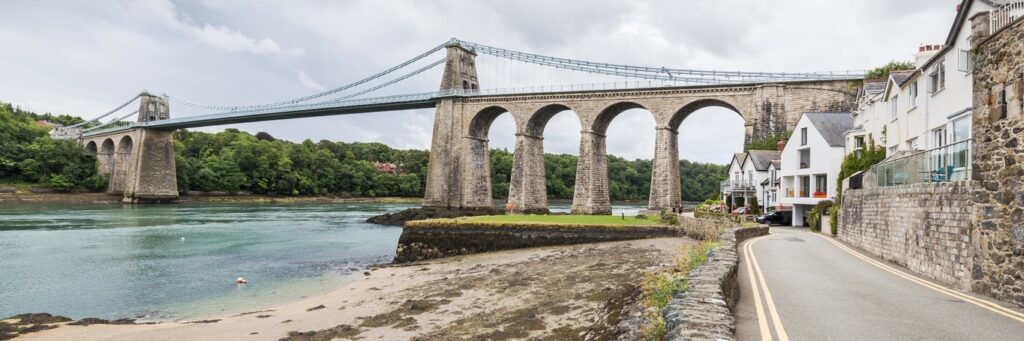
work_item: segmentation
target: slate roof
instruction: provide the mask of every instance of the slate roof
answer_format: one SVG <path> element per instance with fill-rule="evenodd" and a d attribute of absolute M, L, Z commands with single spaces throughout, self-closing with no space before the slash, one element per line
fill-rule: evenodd
<path fill-rule="evenodd" d="M 908 71 L 895 71 L 890 73 L 890 76 L 897 85 L 902 87 L 911 77 L 917 70 L 910 70 Z"/>
<path fill-rule="evenodd" d="M 850 113 L 805 113 L 804 115 L 831 147 L 845 147 L 845 133 L 849 130 L 853 128 L 853 119 Z"/>
<path fill-rule="evenodd" d="M 864 83 L 864 90 L 867 95 L 872 96 L 884 92 L 887 84 L 887 80 L 877 80 L 873 81 L 865 80 Z"/>
<path fill-rule="evenodd" d="M 738 165 L 739 164 L 742 167 L 746 160 L 746 153 L 734 153 L 734 160 L 736 160 Z"/>
<path fill-rule="evenodd" d="M 773 167 L 777 170 L 781 170 L 782 168 L 781 164 L 781 160 L 773 160 L 772 159 L 771 164 L 775 166 Z"/>
<path fill-rule="evenodd" d="M 756 170 L 761 171 L 766 171 L 771 163 L 775 160 L 779 160 L 781 157 L 781 152 L 772 150 L 749 150 L 748 153 L 754 166 Z"/>

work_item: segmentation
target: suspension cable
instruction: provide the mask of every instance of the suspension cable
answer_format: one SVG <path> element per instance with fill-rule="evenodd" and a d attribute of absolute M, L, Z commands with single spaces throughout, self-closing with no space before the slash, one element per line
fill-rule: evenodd
<path fill-rule="evenodd" d="M 304 97 L 278 102 L 255 105 L 242 105 L 238 106 L 222 105 L 209 105 L 193 102 L 164 94 L 164 97 L 177 103 L 196 108 L 214 110 L 246 110 L 266 108 L 281 106 L 291 105 L 334 94 L 366 83 L 384 76 L 418 61 L 444 48 L 446 44 L 441 44 L 415 57 L 388 69 L 355 82 L 322 92 Z"/>
<path fill-rule="evenodd" d="M 141 93 L 133 97 L 128 101 L 112 110 L 100 116 L 90 120 L 81 122 L 80 123 L 69 126 L 69 128 L 78 127 L 91 122 L 98 122 L 102 119 L 122 109 L 132 103 L 140 97 L 143 94 Z"/>
<path fill-rule="evenodd" d="M 138 109 L 128 114 L 118 118 L 114 119 L 107 123 L 94 127 L 86 129 L 85 129 L 81 132 L 87 132 L 95 130 L 106 127 L 119 122 L 127 118 L 138 114 L 139 110 Z"/>
<path fill-rule="evenodd" d="M 370 88 L 329 101 L 321 102 L 319 103 L 339 102 L 378 90 L 385 87 L 389 86 L 409 78 L 433 68 L 446 62 L 447 58 L 443 58 L 426 66 L 392 80 Z"/>

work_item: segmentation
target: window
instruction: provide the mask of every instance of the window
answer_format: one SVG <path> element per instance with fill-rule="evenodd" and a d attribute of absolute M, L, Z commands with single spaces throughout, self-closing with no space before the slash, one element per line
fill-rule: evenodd
<path fill-rule="evenodd" d="M 801 145 L 807 145 L 808 141 L 807 142 L 808 138 L 807 128 L 806 127 L 802 128 L 801 129 Z"/>
<path fill-rule="evenodd" d="M 916 138 L 911 139 L 907 141 L 907 146 L 908 150 L 913 151 L 919 150 L 918 140 L 920 139 Z"/>
<path fill-rule="evenodd" d="M 932 131 L 933 143 L 932 148 L 936 148 L 944 146 L 946 143 L 946 128 L 939 128 Z"/>
<path fill-rule="evenodd" d="M 959 52 L 958 66 L 958 70 L 962 72 L 972 72 L 973 63 L 972 56 L 969 50 L 964 49 L 960 49 Z"/>
<path fill-rule="evenodd" d="M 810 187 L 810 177 L 808 176 L 804 176 L 800 177 L 801 184 L 800 182 L 801 187 L 800 188 L 799 197 L 809 197 Z"/>
<path fill-rule="evenodd" d="M 890 101 L 891 101 L 891 119 L 895 120 L 897 118 L 898 104 L 898 96 L 893 96 Z"/>
<path fill-rule="evenodd" d="M 863 149 L 865 144 L 864 140 L 864 136 L 855 136 L 854 139 L 854 146 L 855 150 L 861 150 Z"/>
<path fill-rule="evenodd" d="M 909 106 L 911 109 L 916 107 L 916 101 L 918 89 L 917 85 L 917 81 L 916 79 L 910 84 L 909 91 Z"/>
<path fill-rule="evenodd" d="M 944 89 L 945 77 L 945 70 L 944 61 L 938 62 L 933 70 L 929 75 L 929 92 L 934 94 Z"/>
<path fill-rule="evenodd" d="M 824 175 L 815 175 L 815 188 L 814 197 L 822 197 L 827 196 L 827 177 Z"/>
<path fill-rule="evenodd" d="M 971 138 L 971 116 L 967 116 L 953 121 L 953 134 L 952 138 L 953 142 L 959 142 L 964 141 Z"/>
<path fill-rule="evenodd" d="M 898 150 L 898 146 L 892 146 L 888 148 L 888 155 L 892 155 L 896 153 Z"/>
<path fill-rule="evenodd" d="M 799 151 L 800 155 L 800 169 L 805 169 L 810 168 L 810 149 L 803 149 Z"/>

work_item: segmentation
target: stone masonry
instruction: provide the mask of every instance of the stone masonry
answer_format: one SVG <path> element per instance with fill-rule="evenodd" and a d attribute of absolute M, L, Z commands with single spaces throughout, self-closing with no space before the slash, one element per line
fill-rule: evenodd
<path fill-rule="evenodd" d="M 97 156 L 97 165 L 99 174 L 108 178 L 107 194 L 122 196 L 124 202 L 137 203 L 174 201 L 178 199 L 175 159 L 173 144 L 172 132 L 145 128 L 137 128 L 129 130 L 91 136 L 80 141 L 85 146 L 87 151 Z M 153 120 L 165 119 L 169 117 L 167 103 L 161 98 L 145 94 L 141 98 L 138 120 L 142 122 Z"/>
<path fill-rule="evenodd" d="M 842 212 L 839 218 L 840 228 L 839 239 L 888 261 L 893 262 L 932 279 L 966 290 L 970 288 L 970 274 L 973 262 L 971 241 L 973 208 L 972 207 L 972 182 L 956 182 L 952 183 L 929 183 L 846 191 L 842 197 Z"/>
<path fill-rule="evenodd" d="M 976 228 L 973 235 L 975 247 L 974 264 L 972 271 L 973 291 L 1024 306 L 1024 21 L 1019 19 L 996 33 L 990 34 L 987 12 L 972 18 L 975 47 L 973 138 L 974 179 L 978 181 L 973 197 Z"/>
<path fill-rule="evenodd" d="M 792 129 L 803 112 L 847 111 L 852 108 L 860 81 L 817 81 L 719 86 L 703 86 L 488 96 L 453 96 L 438 100 L 436 110 L 424 206 L 431 208 L 467 209 L 493 206 L 487 140 L 490 124 L 499 114 L 510 113 L 516 124 L 516 144 L 507 210 L 514 213 L 547 211 L 547 201 L 543 157 L 543 132 L 548 121 L 553 115 L 565 111 L 576 112 L 582 128 L 572 212 L 580 214 L 609 214 L 611 209 L 608 191 L 606 141 L 606 131 L 612 120 L 625 110 L 642 108 L 652 113 L 656 122 L 657 136 L 649 208 L 675 210 L 682 206 L 678 162 L 678 129 L 682 121 L 696 110 L 710 106 L 726 107 L 741 115 L 746 121 L 746 140 Z M 476 83 L 475 54 L 457 45 L 448 46 L 448 61 L 443 77 L 442 90 L 473 89 Z"/>

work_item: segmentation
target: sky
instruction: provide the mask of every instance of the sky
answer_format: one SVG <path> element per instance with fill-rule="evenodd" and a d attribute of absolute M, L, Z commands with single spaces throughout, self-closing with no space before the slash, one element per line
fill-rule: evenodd
<path fill-rule="evenodd" d="M 601 62 L 707 70 L 780 71 L 794 72 L 869 69 L 892 60 L 912 60 L 919 44 L 942 44 L 955 15 L 956 0 L 803 0 L 627 1 L 441 0 L 431 1 L 369 0 L 339 1 L 145 0 L 71 1 L 0 1 L 0 42 L 6 51 L 0 55 L 0 100 L 30 110 L 94 118 L 144 90 L 208 104 L 234 105 L 266 103 L 304 96 L 349 83 L 393 66 L 454 37 L 478 43 L 532 53 Z M 397 148 L 429 149 L 434 110 L 406 111 L 313 118 L 202 128 L 203 132 L 237 128 L 254 133 L 262 130 L 289 141 L 315 140 L 381 142 Z M 727 164 L 733 152 L 742 151 L 743 121 L 738 114 L 723 108 L 705 108 L 686 119 L 679 130 L 680 158 L 693 161 Z M 607 152 L 630 159 L 654 157 L 654 120 L 647 111 L 633 110 L 617 117 L 608 129 Z M 580 126 L 573 112 L 555 115 L 545 131 L 545 152 L 578 154 Z M 514 67 L 481 57 L 477 62 L 482 87 L 519 84 Z M 510 114 L 499 117 L 490 129 L 490 147 L 513 150 L 514 124 Z M 440 71 L 420 74 L 383 94 L 435 91 L 440 83 Z M 171 117 L 199 114 L 195 109 L 172 106 Z"/>

